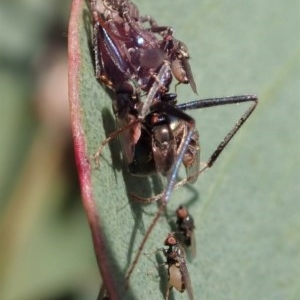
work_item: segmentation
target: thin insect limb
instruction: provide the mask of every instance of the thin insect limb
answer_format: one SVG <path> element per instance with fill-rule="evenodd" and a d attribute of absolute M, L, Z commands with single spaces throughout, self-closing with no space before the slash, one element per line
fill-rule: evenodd
<path fill-rule="evenodd" d="M 93 17 L 94 23 L 98 23 L 98 25 L 104 28 L 110 32 L 110 34 L 121 41 L 125 42 L 129 42 L 133 40 L 132 39 L 121 35 L 119 33 L 117 30 L 108 30 L 110 29 L 108 25 L 108 24 L 111 20 L 112 19 L 103 20 L 103 19 L 97 9 L 97 5 L 95 0 L 90 0 L 89 4 L 91 12 Z M 105 5 L 103 6 L 106 8 L 107 8 Z"/>
<path fill-rule="evenodd" d="M 164 249 L 165 248 L 156 248 L 155 250 L 148 253 L 145 253 L 144 251 L 143 255 L 151 262 L 152 266 L 153 264 L 152 268 L 147 271 L 147 276 L 158 277 L 158 275 L 154 273 L 160 272 L 160 270 L 163 266 L 165 268 L 166 265 L 165 262 L 160 263 L 158 264 L 156 259 L 156 262 L 153 258 L 153 256 L 159 254 L 157 253 L 161 253 Z"/>
<path fill-rule="evenodd" d="M 96 9 L 95 4 L 91 3 L 90 8 L 92 14 L 93 20 L 93 40 L 96 69 L 96 78 L 103 78 L 101 76 L 105 71 L 104 65 L 103 58 L 100 57 L 100 52 L 104 52 L 109 56 L 110 56 L 115 65 L 119 70 L 121 72 L 125 74 L 127 72 L 127 68 L 126 63 L 123 58 L 119 50 L 119 46 L 117 43 L 124 42 L 128 42 L 132 40 L 126 37 L 120 36 L 118 32 L 113 25 L 114 30 L 111 28 L 114 22 L 108 22 L 112 20 L 104 20 Z M 107 25 L 110 23 L 111 26 Z M 102 57 L 103 53 L 101 53 Z"/>
<path fill-rule="evenodd" d="M 161 67 L 157 75 L 152 75 L 154 78 L 154 82 L 150 89 L 144 102 L 141 110 L 140 115 L 141 118 L 145 118 L 146 114 L 149 113 L 150 107 L 153 103 L 153 99 L 155 99 L 155 96 L 159 90 L 163 87 L 165 87 L 165 83 L 161 82 L 165 75 L 169 70 L 170 69 L 169 64 L 168 62 L 165 62 Z"/>
<path fill-rule="evenodd" d="M 156 202 L 160 199 L 161 199 L 164 193 L 162 193 L 164 192 L 160 193 L 152 197 L 144 198 L 137 195 L 133 193 L 129 193 L 130 198 L 136 202 L 143 204 L 149 204 L 155 202 Z"/>
<path fill-rule="evenodd" d="M 173 191 L 184 185 L 188 183 L 194 176 L 198 176 L 202 173 L 209 168 L 211 168 L 221 153 L 245 122 L 250 116 L 255 109 L 258 103 L 258 99 L 256 95 L 241 95 L 239 96 L 234 96 L 217 98 L 213 98 L 195 101 L 181 104 L 176 106 L 182 110 L 188 110 L 204 108 L 212 107 L 222 105 L 231 104 L 235 104 L 239 103 L 252 101 L 253 103 L 247 110 L 240 118 L 229 132 L 219 144 L 216 149 L 211 155 L 207 162 L 203 163 L 203 167 L 199 171 L 184 179 L 178 182 L 173 186 Z M 165 191 L 153 197 L 143 198 L 138 196 L 134 194 L 129 194 L 133 199 L 145 204 L 158 201 L 160 199 L 165 195 Z"/>
<path fill-rule="evenodd" d="M 183 67 L 185 71 L 189 82 L 193 92 L 196 94 L 198 94 L 196 84 L 194 80 L 194 79 L 190 65 L 187 58 L 182 58 Z M 176 85 L 180 84 L 181 82 L 179 81 Z"/>
<path fill-rule="evenodd" d="M 140 257 L 144 248 L 146 242 L 150 234 L 163 213 L 165 212 L 166 207 L 162 202 L 156 214 L 147 230 L 143 239 L 139 247 L 138 251 L 130 268 L 127 273 L 126 277 L 125 278 L 125 288 L 128 289 L 129 285 L 129 281 L 131 276 Z"/>
<path fill-rule="evenodd" d="M 257 104 L 258 100 L 257 96 L 253 94 L 247 94 L 245 95 L 230 96 L 224 97 L 220 97 L 210 98 L 192 101 L 180 104 L 176 104 L 178 108 L 184 111 L 211 107 L 227 105 L 228 104 L 236 104 L 253 101 Z"/>
<path fill-rule="evenodd" d="M 96 18 L 98 17 L 96 11 L 96 6 L 95 1 L 91 1 L 90 4 L 90 9 L 92 13 L 93 19 L 94 17 L 93 34 L 93 48 L 95 60 L 95 72 L 96 78 L 100 78 L 101 76 L 101 69 L 103 69 L 103 66 L 100 66 L 101 63 L 98 58 L 99 56 L 99 47 L 98 40 L 99 28 L 99 24 L 100 23 L 96 22 Z"/>
<path fill-rule="evenodd" d="M 180 181 L 175 184 L 174 189 L 175 190 L 187 184 L 190 180 L 196 176 L 198 176 L 208 169 L 209 169 L 208 163 L 206 162 L 202 162 L 203 166 L 199 171 Z M 160 198 L 164 195 L 163 194 L 163 193 L 160 194 Z M 157 197 L 159 196 L 159 195 L 154 196 Z M 156 201 L 159 200 L 158 198 Z M 149 198 L 148 202 L 150 200 Z"/>
<path fill-rule="evenodd" d="M 148 22 L 151 28 L 154 28 L 158 26 L 157 23 L 154 18 L 149 15 L 142 15 L 144 16 L 140 16 L 140 20 L 138 20 L 142 23 L 144 23 Z"/>
<path fill-rule="evenodd" d="M 209 168 L 207 164 L 207 162 L 201 162 L 202 166 L 203 165 L 198 172 L 194 173 L 182 180 L 178 182 L 174 185 L 173 191 L 174 191 L 190 182 L 190 180 L 194 178 L 195 176 L 199 176 L 201 174 Z M 137 195 L 133 193 L 129 193 L 130 196 L 133 200 L 143 204 L 149 204 L 155 202 L 156 202 L 162 198 L 164 194 L 164 192 L 162 192 L 152 197 L 144 198 Z"/>
<path fill-rule="evenodd" d="M 222 105 L 242 103 L 251 101 L 253 103 L 240 118 L 218 146 L 209 159 L 207 163 L 207 168 L 211 168 L 221 153 L 227 145 L 250 116 L 255 109 L 258 103 L 258 99 L 256 95 L 239 95 L 241 96 L 236 96 L 211 99 L 207 99 L 199 101 L 195 101 L 187 103 L 180 105 L 178 105 L 182 110 L 195 109 Z"/>
<path fill-rule="evenodd" d="M 101 166 L 100 165 L 100 161 L 99 158 L 101 155 L 104 147 L 110 142 L 114 139 L 118 137 L 120 134 L 129 129 L 135 126 L 140 123 L 141 123 L 141 121 L 140 119 L 136 119 L 127 125 L 120 128 L 116 130 L 112 133 L 103 141 L 102 141 L 101 145 L 93 156 L 93 158 L 95 161 L 97 167 Z"/>
<path fill-rule="evenodd" d="M 118 63 L 116 65 L 122 72 L 125 67 L 120 55 L 119 55 L 118 51 L 112 51 L 111 52 L 111 48 L 115 49 L 114 45 L 110 37 L 107 33 L 105 28 L 107 27 L 96 9 L 96 5 L 95 1 L 90 1 L 90 9 L 92 14 L 93 20 L 93 47 L 95 66 L 95 77 L 111 89 L 113 89 L 113 84 L 105 70 L 103 59 L 100 55 L 99 49 L 105 49 L 110 50 L 109 52 L 114 56 L 114 61 Z M 99 40 L 99 36 L 103 37 Z M 102 47 L 99 46 L 102 42 Z"/>
<path fill-rule="evenodd" d="M 146 29 L 145 31 L 143 27 L 141 30 L 141 25 L 143 22 L 143 18 L 139 16 L 139 12 L 136 6 L 131 2 L 131 8 L 123 3 L 121 4 L 124 4 L 122 8 L 121 5 L 118 9 L 119 12 L 126 21 L 128 25 L 135 34 L 137 36 L 141 36 L 146 43 L 152 48 L 156 48 L 156 41 L 153 40 L 151 35 L 150 37 Z M 151 23 L 149 21 L 150 25 L 151 27 Z"/>
<path fill-rule="evenodd" d="M 168 179 L 168 183 L 163 199 L 162 197 L 162 201 L 166 206 L 168 202 L 175 184 L 176 184 L 177 177 L 183 158 L 184 155 L 189 145 L 195 126 L 194 120 L 190 119 L 193 121 L 190 124 L 190 129 L 188 133 L 185 141 L 182 145 L 182 150 L 181 148 L 177 159 L 176 162 L 172 168 L 170 173 L 170 177 Z"/>

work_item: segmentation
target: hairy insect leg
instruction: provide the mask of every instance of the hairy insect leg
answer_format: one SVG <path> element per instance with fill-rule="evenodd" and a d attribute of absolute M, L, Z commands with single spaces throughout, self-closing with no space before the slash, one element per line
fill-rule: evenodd
<path fill-rule="evenodd" d="M 218 106 L 221 105 L 234 104 L 246 102 L 253 102 L 253 103 L 238 120 L 233 127 L 219 144 L 215 150 L 211 155 L 207 162 L 203 163 L 203 167 L 199 170 L 198 174 L 203 173 L 206 169 L 211 168 L 216 161 L 219 156 L 226 147 L 231 140 L 250 116 L 255 109 L 258 103 L 258 99 L 256 95 L 242 95 L 238 96 L 226 97 L 200 100 L 179 105 L 177 106 L 184 110 L 201 108 Z M 179 182 L 175 186 L 175 188 L 185 185 L 189 180 L 189 178 L 195 176 L 195 174 Z"/>
<path fill-rule="evenodd" d="M 141 23 L 145 23 L 148 22 L 150 26 L 150 28 L 154 28 L 158 26 L 157 23 L 154 18 L 149 15 L 143 15 L 142 17 L 141 15 L 139 20 Z"/>
<path fill-rule="evenodd" d="M 147 204 L 156 202 L 160 199 L 162 198 L 163 194 L 164 193 L 161 193 L 152 197 L 146 197 L 148 198 L 141 197 L 133 193 L 129 193 L 129 195 L 132 199 L 133 200 L 142 204 Z"/>
<path fill-rule="evenodd" d="M 100 30 L 101 26 L 104 26 L 104 22 L 100 16 L 99 17 L 99 12 L 97 11 L 96 2 L 95 0 L 90 0 L 89 5 L 93 20 L 93 38 L 92 36 L 93 44 L 94 61 L 95 67 L 95 74 L 96 78 L 110 88 L 112 88 L 113 84 L 112 83 L 109 79 L 109 77 L 105 71 L 104 62 L 100 54 L 100 47 L 101 49 L 99 42 Z"/>
<path fill-rule="evenodd" d="M 94 54 L 95 70 L 95 74 L 97 79 L 102 77 L 101 76 L 102 70 L 104 69 L 103 64 L 103 62 L 99 60 L 99 46 L 98 42 L 99 28 L 98 16 L 98 12 L 96 10 L 96 5 L 95 1 L 90 1 L 90 10 L 91 10 L 94 23 L 93 26 L 93 48 Z"/>

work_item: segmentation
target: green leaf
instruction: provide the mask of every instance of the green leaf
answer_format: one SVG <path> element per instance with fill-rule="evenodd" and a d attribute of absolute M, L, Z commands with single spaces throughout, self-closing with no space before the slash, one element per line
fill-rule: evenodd
<path fill-rule="evenodd" d="M 70 89 L 74 139 L 84 204 L 90 223 L 99 265 L 105 281 L 113 299 L 164 299 L 167 280 L 162 254 L 154 252 L 162 246 L 167 233 L 174 229 L 168 224 L 174 220 L 173 212 L 179 204 L 187 204 L 196 221 L 197 257 L 188 266 L 196 299 L 298 299 L 300 292 L 300 255 L 299 181 L 299 118 L 299 86 L 297 79 L 299 70 L 300 44 L 296 35 L 299 7 L 299 1 L 289 1 L 289 4 L 277 1 L 273 3 L 257 1 L 247 2 L 236 0 L 230 2 L 212 1 L 196 1 L 185 3 L 178 1 L 138 1 L 141 14 L 151 14 L 161 25 L 172 25 L 176 30 L 176 37 L 188 45 L 192 58 L 191 65 L 200 96 L 193 95 L 189 87 L 177 86 L 179 103 L 200 98 L 237 94 L 256 93 L 260 99 L 258 108 L 227 148 L 212 169 L 201 176 L 196 184 L 175 191 L 168 206 L 168 216 L 162 218 L 148 241 L 130 282 L 130 289 L 125 293 L 125 274 L 137 250 L 145 231 L 157 209 L 156 203 L 146 206 L 133 202 L 128 196 L 128 192 L 142 193 L 157 188 L 156 178 L 145 180 L 131 177 L 123 166 L 118 142 L 114 141 L 104 149 L 100 169 L 96 168 L 92 157 L 102 142 L 115 128 L 110 96 L 95 79 L 91 51 L 91 29 L 88 11 L 83 1 L 75 0 L 73 4 L 70 31 Z M 201 139 L 201 158 L 205 161 L 247 106 L 241 105 L 196 111 L 190 114 L 196 119 Z M 174 291 L 174 299 L 187 299 L 187 295 Z"/>

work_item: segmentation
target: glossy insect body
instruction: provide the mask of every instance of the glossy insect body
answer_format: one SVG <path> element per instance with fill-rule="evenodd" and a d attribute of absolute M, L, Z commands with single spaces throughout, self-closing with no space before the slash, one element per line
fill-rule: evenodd
<path fill-rule="evenodd" d="M 192 118 L 185 114 L 179 115 L 179 110 L 171 104 L 162 101 L 155 104 L 151 107 L 151 111 L 145 118 L 144 122 L 142 122 L 142 128 L 140 140 L 138 142 L 135 146 L 135 154 L 132 162 L 129 166 L 129 171 L 134 175 L 143 175 L 143 176 L 155 173 L 160 173 L 165 176 L 168 175 L 175 162 L 187 135 L 191 130 L 190 125 L 193 121 Z M 189 142 L 190 149 L 186 149 L 185 154 L 182 160 L 183 165 L 186 167 L 187 175 L 193 166 L 194 168 L 193 174 L 197 172 L 199 165 L 198 147 L 199 137 L 198 132 L 194 130 Z M 195 148 L 197 153 L 194 152 Z"/>
<path fill-rule="evenodd" d="M 188 294 L 190 300 L 194 300 L 193 293 L 191 283 L 186 263 L 184 251 L 176 239 L 173 234 L 169 234 L 164 244 L 169 247 L 167 249 L 163 249 L 163 252 L 167 260 L 166 263 L 168 267 L 168 286 L 166 294 L 166 300 L 168 300 L 170 291 L 173 287 L 177 290 L 182 293 L 186 290 Z"/>
<path fill-rule="evenodd" d="M 195 90 L 195 85 L 188 61 L 189 57 L 187 48 L 184 44 L 173 37 L 173 30 L 167 26 L 159 27 L 153 19 L 149 16 L 140 16 L 137 8 L 131 1 L 90 1 L 90 6 L 93 18 L 93 40 L 95 56 L 96 77 L 103 83 L 112 89 L 116 89 L 119 83 L 131 79 L 136 81 L 141 89 L 147 93 L 145 108 L 140 113 L 143 118 L 147 113 L 152 103 L 156 101 L 157 94 L 166 93 L 172 80 L 171 70 L 180 83 L 190 83 Z M 144 28 L 144 22 L 149 22 L 150 28 Z"/>
<path fill-rule="evenodd" d="M 140 17 L 136 7 L 129 1 L 107 1 L 102 8 L 102 15 L 98 10 L 96 5 L 102 1 L 91 1 L 90 5 L 94 22 L 93 35 L 95 59 L 96 77 L 104 84 L 115 91 L 116 96 L 113 100 L 113 109 L 116 116 L 118 131 L 111 136 L 102 145 L 121 133 L 121 142 L 125 159 L 132 173 L 147 175 L 152 172 L 160 172 L 163 167 L 165 176 L 175 158 L 174 154 L 169 160 L 171 164 L 163 166 L 159 161 L 163 156 L 163 146 L 160 141 L 163 131 L 169 131 L 171 135 L 175 135 L 178 141 L 181 132 L 186 134 L 186 130 L 178 131 L 178 126 L 173 130 L 170 126 L 177 122 L 169 121 L 170 127 L 166 123 L 160 128 L 148 120 L 153 120 L 154 110 L 159 114 L 158 118 L 162 120 L 164 114 L 175 117 L 181 125 L 182 129 L 188 127 L 176 116 L 184 114 L 179 110 L 174 109 L 174 105 L 165 103 L 170 96 L 167 92 L 172 79 L 171 69 L 174 69 L 175 77 L 180 78 L 179 73 L 189 73 L 189 78 L 193 78 L 185 55 L 178 54 L 182 52 L 182 43 L 173 38 L 172 31 L 169 27 L 156 27 L 156 22 L 150 17 Z M 149 150 L 147 156 L 153 166 L 150 170 L 144 167 L 145 163 L 136 163 L 136 159 L 141 151 L 135 148 L 138 142 L 142 146 L 148 138 L 149 132 L 152 136 L 153 148 Z M 173 63 L 177 65 L 181 58 L 188 69 L 182 68 L 178 69 L 170 67 Z M 144 29 L 142 25 L 145 20 L 149 21 L 154 31 Z M 181 143 L 177 143 L 177 147 L 168 148 L 176 155 Z M 165 102 L 164 106 L 158 109 L 152 105 L 158 102 Z M 155 33 L 157 31 L 164 36 L 164 40 L 158 40 Z M 146 99 L 142 102 L 141 91 L 146 91 Z M 180 80 L 184 83 L 189 83 L 185 74 Z M 141 128 L 150 128 L 150 132 L 143 131 L 146 134 L 141 133 Z M 95 155 L 96 159 L 101 154 L 102 146 Z M 142 171 L 135 171 L 137 164 Z M 185 114 L 184 119 L 193 120 Z M 187 48 L 183 51 L 187 54 Z M 182 135 L 181 141 L 185 140 Z M 150 112 L 151 117 L 147 116 Z M 126 30 L 124 28 L 130 26 Z M 174 138 L 170 136 L 170 140 Z"/>
<path fill-rule="evenodd" d="M 194 230 L 195 229 L 194 220 L 192 216 L 190 215 L 188 211 L 184 206 L 181 205 L 177 208 L 176 213 L 177 219 L 176 224 L 177 222 L 178 229 L 182 236 L 182 241 L 185 246 L 190 248 L 192 253 L 192 256 L 195 257 L 196 253 L 196 246 Z"/>

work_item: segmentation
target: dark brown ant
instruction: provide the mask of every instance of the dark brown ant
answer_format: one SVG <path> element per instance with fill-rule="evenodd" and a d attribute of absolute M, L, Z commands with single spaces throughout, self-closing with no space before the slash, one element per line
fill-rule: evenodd
<path fill-rule="evenodd" d="M 194 220 L 190 213 L 188 211 L 184 206 L 180 205 L 177 209 L 176 211 L 177 221 L 176 220 L 177 227 L 181 235 L 183 243 L 185 246 L 191 249 L 192 256 L 195 257 L 196 253 L 196 244 L 194 230 L 195 229 Z"/>
<path fill-rule="evenodd" d="M 96 76 L 103 83 L 115 91 L 116 96 L 112 103 L 119 129 L 108 137 L 102 144 L 94 157 L 100 157 L 103 146 L 119 135 L 123 138 L 122 144 L 124 156 L 133 175 L 141 175 L 146 176 L 152 173 L 160 173 L 167 177 L 167 185 L 163 193 L 152 198 L 145 199 L 134 197 L 145 202 L 150 202 L 161 199 L 161 204 L 142 241 L 135 258 L 126 276 L 128 282 L 148 238 L 160 217 L 164 212 L 174 189 L 189 182 L 195 182 L 199 174 L 210 168 L 233 137 L 253 112 L 258 102 L 256 95 L 246 95 L 198 100 L 181 104 L 176 104 L 176 94 L 167 93 L 172 79 L 172 74 L 183 83 L 190 83 L 193 90 L 197 91 L 188 62 L 189 56 L 185 45 L 173 37 L 171 27 L 150 26 L 149 31 L 143 27 L 144 20 L 153 20 L 149 18 L 140 17 L 136 10 L 127 9 L 130 5 L 131 1 L 107 1 L 106 13 L 100 14 L 96 7 L 96 1 L 90 1 L 94 27 L 94 44 Z M 194 119 L 184 111 L 245 102 L 251 102 L 252 104 L 220 143 L 203 167 L 199 167 L 199 154 L 200 148 Z M 187 169 L 187 178 L 177 183 L 177 175 L 182 162 Z M 159 58 L 159 54 L 155 59 L 150 58 L 153 53 L 163 53 L 164 59 Z M 111 13 L 116 6 L 118 14 Z M 153 43 L 148 43 L 149 37 Z M 124 33 L 125 26 L 128 31 Z M 142 92 L 146 93 L 144 98 Z"/>
<path fill-rule="evenodd" d="M 172 28 L 164 26 L 157 26 L 156 22 L 149 16 L 139 16 L 137 7 L 131 1 L 121 1 L 117 3 L 113 1 L 107 1 L 103 3 L 100 1 L 90 0 L 90 9 L 92 13 L 93 21 L 93 45 L 95 56 L 96 77 L 103 83 L 112 89 L 116 89 L 120 82 L 130 79 L 135 79 L 141 89 L 147 93 L 145 104 L 140 112 L 141 119 L 147 114 L 152 103 L 155 102 L 155 97 L 157 93 L 163 93 L 167 92 L 172 79 L 171 70 L 179 83 L 190 83 L 194 91 L 196 88 L 191 70 L 188 62 L 189 56 L 187 48 L 184 44 L 173 37 L 173 32 Z M 147 20 L 151 27 L 147 30 L 143 25 Z M 157 32 L 164 39 L 160 40 L 156 35 Z M 128 24 L 129 29 L 124 30 L 125 24 Z"/>
<path fill-rule="evenodd" d="M 166 263 L 168 267 L 168 285 L 165 299 L 168 300 L 170 291 L 173 287 L 177 290 L 182 293 L 186 290 L 188 294 L 189 299 L 192 300 L 194 299 L 193 294 L 191 283 L 188 270 L 186 265 L 186 261 L 184 251 L 177 240 L 173 234 L 169 234 L 164 243 L 165 246 L 168 246 L 168 249 L 163 248 L 163 252 L 167 260 Z"/>

